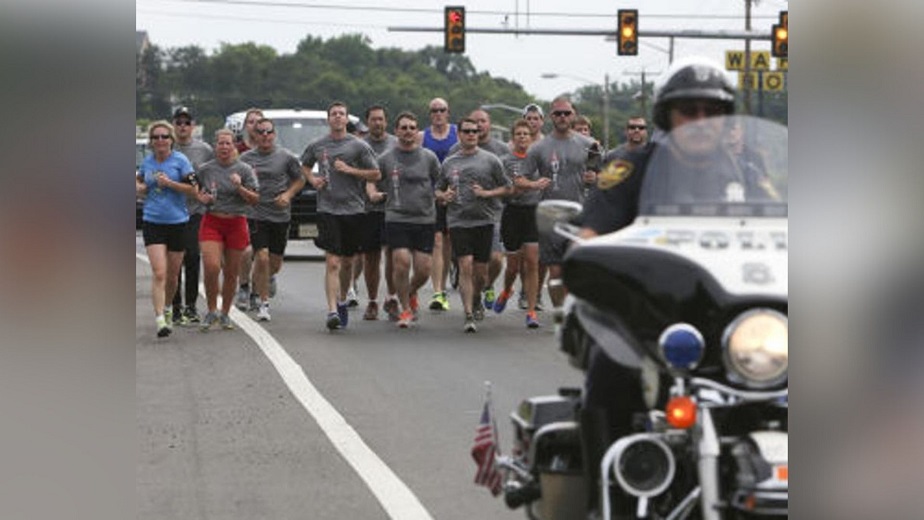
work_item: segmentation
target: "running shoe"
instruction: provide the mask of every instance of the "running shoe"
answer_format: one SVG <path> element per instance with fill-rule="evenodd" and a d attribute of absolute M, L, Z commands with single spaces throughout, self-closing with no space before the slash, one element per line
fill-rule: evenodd
<path fill-rule="evenodd" d="M 337 303 L 337 313 L 339 318 L 340 324 L 340 328 L 344 329 L 347 327 L 349 318 L 349 304 L 345 302 L 343 303 Z"/>
<path fill-rule="evenodd" d="M 252 311 L 258 310 L 260 306 L 260 300 L 259 295 L 255 293 L 251 293 L 249 297 L 249 310 Z"/>
<path fill-rule="evenodd" d="M 202 321 L 200 325 L 200 330 L 203 332 L 208 332 L 212 325 L 216 324 L 218 321 L 218 317 L 217 313 L 213 312 L 208 312 L 205 317 Z"/>
<path fill-rule="evenodd" d="M 157 337 L 162 338 L 166 337 L 170 335 L 172 331 L 168 324 L 167 320 L 165 316 L 160 316 L 156 318 Z"/>
<path fill-rule="evenodd" d="M 543 311 L 544 309 L 542 305 L 542 300 L 541 291 L 537 296 L 537 302 L 536 300 L 535 310 L 539 312 Z"/>
<path fill-rule="evenodd" d="M 418 320 L 419 310 L 419 302 L 417 294 L 410 294 L 409 297 L 409 307 L 412 313 L 414 322 Z"/>
<path fill-rule="evenodd" d="M 480 321 L 484 320 L 485 313 L 485 309 L 482 303 L 479 298 L 473 307 L 472 315 L 475 321 Z"/>
<path fill-rule="evenodd" d="M 383 306 L 384 311 L 386 312 L 390 321 L 397 321 L 399 317 L 400 312 L 399 303 L 397 299 L 393 297 L 389 297 L 385 302 Z"/>
<path fill-rule="evenodd" d="M 326 327 L 330 330 L 334 330 L 339 329 L 341 324 L 338 312 L 331 312 L 327 314 L 326 323 Z"/>
<path fill-rule="evenodd" d="M 219 322 L 222 329 L 226 330 L 230 330 L 234 329 L 234 326 L 230 319 L 229 315 L 225 314 L 221 314 L 219 318 Z"/>
<path fill-rule="evenodd" d="M 269 310 L 269 302 L 262 302 L 258 311 L 257 316 L 258 321 L 267 321 L 265 322 L 271 321 L 271 316 Z"/>
<path fill-rule="evenodd" d="M 450 305 L 446 291 L 442 291 L 440 294 L 439 299 L 443 311 L 449 311 L 450 309 Z"/>
<path fill-rule="evenodd" d="M 347 294 L 347 303 L 348 307 L 357 307 L 359 304 L 358 298 L 355 289 L 351 286 Z"/>
<path fill-rule="evenodd" d="M 440 298 L 441 292 L 434 292 L 429 303 L 429 309 L 437 311 L 443 310 L 443 306 Z"/>
<path fill-rule="evenodd" d="M 269 284 L 269 294 L 270 298 L 274 298 L 277 292 L 277 287 L 276 276 L 274 275 L 270 277 Z"/>
<path fill-rule="evenodd" d="M 508 300 L 510 296 L 510 292 L 506 290 L 502 290 L 501 294 L 497 298 L 494 303 L 493 308 L 494 312 L 499 314 L 504 311 Z"/>
<path fill-rule="evenodd" d="M 496 298 L 496 295 L 493 287 L 489 287 L 484 290 L 484 299 L 483 303 L 484 308 L 488 309 L 492 309 Z"/>
<path fill-rule="evenodd" d="M 524 291 L 520 291 L 519 294 L 518 303 L 519 309 L 523 310 L 527 310 L 528 308 L 528 302 L 527 297 Z"/>
<path fill-rule="evenodd" d="M 401 313 L 396 325 L 400 328 L 409 328 L 411 324 L 414 320 L 414 316 L 413 312 L 409 310 L 406 310 Z"/>
<path fill-rule="evenodd" d="M 378 305 L 376 301 L 370 301 L 368 304 L 363 317 L 364 320 L 370 320 L 370 321 L 378 319 L 378 311 L 379 313 Z"/>
<path fill-rule="evenodd" d="M 186 319 L 188 324 L 193 324 L 200 323 L 201 319 L 199 314 L 195 306 L 187 306 L 183 313 Z"/>
<path fill-rule="evenodd" d="M 184 315 L 181 307 L 174 307 L 171 311 L 171 325 L 177 325 L 184 326 L 188 324 L 188 320 Z"/>
<path fill-rule="evenodd" d="M 466 333 L 473 333 L 477 332 L 477 327 L 473 316 L 474 315 L 470 314 L 466 316 L 464 325 L 463 330 Z"/>
<path fill-rule="evenodd" d="M 537 318 L 535 311 L 529 311 L 526 315 L 525 321 L 526 327 L 531 329 L 538 328 L 540 324 Z"/>
<path fill-rule="evenodd" d="M 238 308 L 243 311 L 247 311 L 249 307 L 249 287 L 241 286 L 237 293 L 235 304 Z"/>

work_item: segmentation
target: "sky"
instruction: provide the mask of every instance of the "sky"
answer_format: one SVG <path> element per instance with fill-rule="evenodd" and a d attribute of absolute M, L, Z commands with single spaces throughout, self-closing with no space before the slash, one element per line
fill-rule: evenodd
<path fill-rule="evenodd" d="M 362 33 L 369 37 L 373 48 L 396 47 L 414 51 L 429 45 L 442 46 L 442 9 L 447 5 L 465 5 L 468 28 L 507 28 L 615 30 L 617 9 L 639 9 L 639 32 L 699 29 L 714 31 L 743 30 L 745 26 L 745 0 L 637 0 L 633 3 L 602 0 L 448 0 L 441 2 L 414 0 L 136 0 L 136 29 L 147 31 L 151 42 L 163 48 L 196 45 L 212 52 L 223 43 L 253 42 L 273 47 L 281 54 L 293 53 L 298 43 L 308 35 L 326 39 L 343 34 Z M 611 82 L 628 83 L 645 71 L 648 83 L 668 67 L 668 37 L 641 37 L 638 56 L 617 56 L 615 43 L 600 36 L 564 36 L 467 33 L 466 54 L 477 70 L 518 82 L 529 93 L 545 101 L 588 84 L 602 84 L 608 75 Z M 726 50 L 744 50 L 744 40 L 675 38 L 674 59 L 694 54 L 709 57 L 724 65 Z M 752 8 L 752 29 L 768 33 L 780 10 L 788 10 L 788 0 L 756 0 Z M 388 27 L 439 27 L 440 32 L 389 32 Z M 752 49 L 769 51 L 770 41 L 753 42 Z M 545 72 L 560 75 L 554 79 L 541 78 Z"/>

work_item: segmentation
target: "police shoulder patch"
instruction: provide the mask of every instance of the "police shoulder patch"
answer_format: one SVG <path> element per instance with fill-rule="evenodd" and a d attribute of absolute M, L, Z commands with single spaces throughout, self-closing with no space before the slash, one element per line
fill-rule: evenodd
<path fill-rule="evenodd" d="M 618 159 L 609 163 L 597 176 L 597 185 L 600 190 L 607 190 L 623 182 L 630 176 L 634 169 L 634 165 L 632 162 L 620 159 Z"/>

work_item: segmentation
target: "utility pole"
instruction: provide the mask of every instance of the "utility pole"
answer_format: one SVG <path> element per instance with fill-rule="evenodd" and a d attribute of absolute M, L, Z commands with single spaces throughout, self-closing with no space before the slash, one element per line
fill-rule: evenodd
<path fill-rule="evenodd" d="M 609 85 L 610 81 L 608 73 L 605 73 L 605 77 L 603 93 L 603 117 L 604 149 L 609 149 L 609 132 L 610 128 L 609 119 L 610 104 L 609 99 Z"/>
<path fill-rule="evenodd" d="M 748 83 L 750 76 L 750 68 L 751 58 L 750 56 L 751 42 L 750 38 L 745 40 L 744 70 L 745 80 L 742 84 L 744 85 L 744 108 L 745 114 L 751 114 L 751 87 Z M 745 24 L 745 30 L 750 33 L 751 27 L 751 5 L 753 0 L 744 0 L 746 9 Z"/>
<path fill-rule="evenodd" d="M 641 72 L 623 72 L 627 75 L 639 75 L 641 79 L 641 87 L 639 92 L 633 98 L 639 100 L 641 108 L 641 116 L 648 118 L 647 102 L 648 96 L 646 90 L 646 77 L 647 71 L 643 68 Z M 662 71 L 657 71 L 652 74 L 660 74 Z"/>

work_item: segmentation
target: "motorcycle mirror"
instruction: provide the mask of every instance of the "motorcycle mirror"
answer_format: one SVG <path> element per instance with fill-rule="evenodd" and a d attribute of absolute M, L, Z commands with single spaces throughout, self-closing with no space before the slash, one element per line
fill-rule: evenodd
<path fill-rule="evenodd" d="M 556 223 L 569 223 L 582 212 L 582 205 L 576 202 L 563 200 L 546 200 L 539 203 L 536 210 L 536 218 L 538 231 L 542 235 L 548 235 L 554 232 Z"/>

